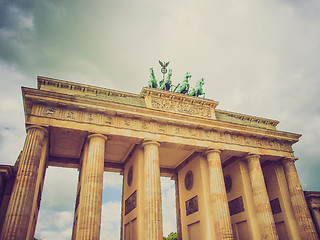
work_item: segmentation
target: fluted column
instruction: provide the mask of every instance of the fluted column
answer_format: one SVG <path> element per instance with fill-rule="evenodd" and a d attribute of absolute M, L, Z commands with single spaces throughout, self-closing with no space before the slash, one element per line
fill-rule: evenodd
<path fill-rule="evenodd" d="M 160 144 L 156 142 L 152 141 L 146 141 L 143 143 L 144 151 L 144 201 L 145 207 L 144 211 L 145 233 L 145 239 L 156 240 L 163 240 L 162 217 L 162 207 L 161 196 L 160 175 L 159 150 Z"/>
<path fill-rule="evenodd" d="M 88 137 L 89 143 L 87 156 L 84 160 L 83 167 L 85 168 L 80 171 L 84 171 L 84 180 L 81 187 L 80 200 L 79 205 L 81 213 L 80 212 L 78 222 L 79 226 L 79 231 L 76 236 L 76 239 L 80 239 L 84 240 L 89 239 L 100 239 L 101 218 L 102 202 L 103 183 L 104 163 L 105 145 L 107 138 L 106 136 L 99 134 L 93 134 Z"/>
<path fill-rule="evenodd" d="M 45 138 L 48 132 L 45 128 L 38 126 L 31 126 L 27 128 L 27 134 L 20 161 L 15 183 L 11 196 L 0 239 L 5 240 L 25 240 L 28 230 L 29 223 L 32 212 L 32 208 L 35 192 L 39 189 L 35 189 L 37 180 L 41 157 L 42 150 L 46 143 Z"/>
<path fill-rule="evenodd" d="M 206 150 L 206 155 L 208 163 L 209 169 L 210 195 L 210 199 L 213 212 L 213 218 L 215 229 L 216 238 L 214 238 L 218 240 L 223 239 L 233 239 L 233 235 L 227 197 L 224 180 L 220 156 L 221 151 L 213 149 Z"/>
<path fill-rule="evenodd" d="M 299 231 L 301 235 L 302 239 L 319 239 L 308 208 L 302 188 L 299 179 L 294 163 L 295 159 L 287 159 L 283 161 L 283 166 L 289 190 L 292 205 L 295 216 L 297 222 L 299 227 Z"/>
<path fill-rule="evenodd" d="M 250 180 L 252 189 L 254 205 L 255 205 L 256 216 L 258 221 L 259 226 L 261 235 L 261 238 L 266 240 L 270 239 L 274 240 L 278 239 L 278 237 L 274 220 L 267 191 L 260 162 L 260 155 L 255 155 L 250 154 L 247 157 Z"/>

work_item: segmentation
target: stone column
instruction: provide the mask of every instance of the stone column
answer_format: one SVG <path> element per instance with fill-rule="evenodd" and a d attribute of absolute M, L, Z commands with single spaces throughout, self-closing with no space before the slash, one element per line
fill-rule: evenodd
<path fill-rule="evenodd" d="M 274 170 L 278 184 L 279 188 L 280 195 L 282 196 L 282 203 L 281 208 L 284 215 L 287 219 L 286 228 L 289 240 L 301 240 L 300 236 L 299 229 L 293 210 L 290 197 L 289 191 L 286 180 L 284 170 L 282 164 L 282 162 L 276 162 L 273 167 L 274 167 Z"/>
<path fill-rule="evenodd" d="M 93 134 L 88 137 L 89 143 L 87 157 L 84 158 L 85 163 L 83 163 L 84 169 L 80 170 L 84 172 L 84 180 L 81 187 L 80 200 L 79 204 L 80 210 L 78 221 L 79 226 L 78 230 L 80 231 L 76 235 L 76 239 L 100 239 L 101 218 L 102 202 L 103 181 L 104 165 L 105 144 L 106 144 L 107 137 L 103 135 L 99 134 Z"/>
<path fill-rule="evenodd" d="M 216 239 L 233 239 L 233 235 L 229 210 L 228 203 L 223 174 L 220 156 L 220 150 L 210 149 L 205 152 L 207 158 L 209 169 L 210 196 L 210 199 L 213 212 L 213 219 L 215 230 Z"/>
<path fill-rule="evenodd" d="M 145 239 L 159 240 L 163 239 L 162 211 L 161 193 L 160 174 L 159 151 L 160 144 L 154 141 L 145 141 L 142 146 L 144 147 L 144 202 L 145 206 L 144 211 L 145 237 Z"/>
<path fill-rule="evenodd" d="M 262 239 L 269 240 L 274 240 L 278 239 L 278 237 L 274 220 L 267 191 L 263 174 L 260 163 L 260 156 L 258 155 L 249 154 L 246 158 L 248 162 L 248 167 L 253 196 L 253 199 L 255 207 L 256 215 L 258 222 Z"/>
<path fill-rule="evenodd" d="M 317 235 L 316 230 L 311 217 L 305 198 L 294 163 L 295 159 L 285 159 L 283 162 L 283 166 L 289 190 L 289 192 L 293 209 L 297 223 L 298 223 L 299 229 L 302 239 L 319 239 Z"/>
<path fill-rule="evenodd" d="M 36 184 L 40 163 L 42 150 L 47 142 L 45 140 L 48 133 L 45 128 L 38 126 L 27 127 L 27 134 L 15 182 L 8 207 L 0 239 L 5 240 L 25 240 L 28 230 L 29 223 L 32 213 L 34 197 L 37 193 Z M 47 158 L 43 158 L 44 161 Z"/>

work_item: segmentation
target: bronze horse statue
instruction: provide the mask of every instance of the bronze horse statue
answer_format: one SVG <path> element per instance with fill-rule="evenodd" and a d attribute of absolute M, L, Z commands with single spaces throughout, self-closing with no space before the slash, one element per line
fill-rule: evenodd
<path fill-rule="evenodd" d="M 172 86 L 171 75 L 172 77 L 172 69 L 169 69 L 168 75 L 166 80 L 165 82 L 163 78 L 159 83 L 159 89 L 162 90 L 170 91 L 170 90 Z"/>
<path fill-rule="evenodd" d="M 182 84 L 182 85 L 179 84 L 174 91 L 178 93 L 184 94 L 188 93 L 190 85 L 189 82 L 189 78 L 191 78 L 192 77 L 188 71 L 185 77 L 185 79 Z"/>
<path fill-rule="evenodd" d="M 196 87 L 193 89 L 189 91 L 188 95 L 193 96 L 200 97 L 198 96 L 202 95 L 204 99 L 205 97 L 205 92 L 204 94 L 202 86 L 204 85 L 204 80 L 203 78 L 196 83 Z"/>
<path fill-rule="evenodd" d="M 153 68 L 150 68 L 150 80 L 148 82 L 148 87 L 153 88 L 157 88 L 158 86 L 157 81 L 155 77 Z"/>

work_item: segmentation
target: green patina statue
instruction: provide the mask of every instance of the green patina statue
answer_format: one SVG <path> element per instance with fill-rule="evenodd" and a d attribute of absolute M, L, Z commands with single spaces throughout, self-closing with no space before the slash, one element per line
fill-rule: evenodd
<path fill-rule="evenodd" d="M 190 85 L 189 82 L 189 78 L 191 78 L 192 77 L 188 71 L 185 77 L 185 79 L 181 85 L 179 83 L 178 85 L 174 91 L 175 92 L 183 94 L 187 94 L 189 90 Z"/>
<path fill-rule="evenodd" d="M 157 81 L 155 77 L 153 68 L 150 68 L 150 80 L 148 82 L 148 87 L 153 88 L 157 88 L 158 86 Z"/>
<path fill-rule="evenodd" d="M 193 89 L 189 91 L 188 95 L 193 96 L 194 96 L 198 97 L 202 95 L 204 99 L 205 97 L 205 92 L 204 94 L 202 86 L 204 85 L 204 80 L 203 78 L 196 83 L 196 87 Z"/>
<path fill-rule="evenodd" d="M 204 80 L 203 78 L 197 82 L 195 88 L 189 90 L 190 87 L 189 80 L 192 77 L 189 72 L 186 73 L 185 78 L 182 84 L 178 84 L 173 90 L 174 85 L 173 87 L 171 79 L 172 73 L 172 69 L 169 69 L 168 75 L 165 81 L 165 75 L 167 71 L 166 67 L 168 66 L 169 62 L 163 62 L 159 61 L 159 62 L 162 67 L 161 71 L 163 74 L 163 78 L 159 83 L 159 87 L 157 81 L 158 80 L 156 80 L 153 68 L 150 68 L 150 79 L 148 82 L 148 87 L 157 89 L 161 90 L 170 91 L 191 96 L 195 96 L 197 97 L 201 96 L 205 97 L 205 94 L 202 87 L 204 84 Z"/>
<path fill-rule="evenodd" d="M 172 86 L 171 75 L 172 77 L 172 69 L 169 69 L 168 75 L 166 81 L 163 79 L 159 82 L 159 89 L 162 90 L 170 91 L 170 90 Z"/>

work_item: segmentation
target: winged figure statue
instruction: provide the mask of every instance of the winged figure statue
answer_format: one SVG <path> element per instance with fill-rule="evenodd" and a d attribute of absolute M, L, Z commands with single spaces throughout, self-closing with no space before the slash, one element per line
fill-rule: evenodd
<path fill-rule="evenodd" d="M 165 68 L 169 65 L 170 61 L 166 63 L 167 62 L 163 62 L 159 60 L 159 65 L 160 63 L 161 67 Z"/>
<path fill-rule="evenodd" d="M 167 71 L 166 67 L 169 65 L 170 61 L 168 62 L 163 62 L 159 60 L 159 64 L 160 64 L 162 68 L 161 67 L 161 71 L 164 75 L 168 72 Z"/>

